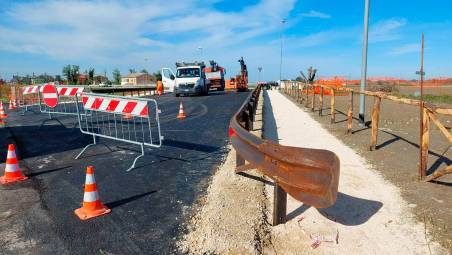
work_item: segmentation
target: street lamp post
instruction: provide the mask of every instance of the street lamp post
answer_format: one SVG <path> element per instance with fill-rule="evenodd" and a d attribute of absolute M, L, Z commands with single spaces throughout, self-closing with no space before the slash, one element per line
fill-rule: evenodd
<path fill-rule="evenodd" d="M 202 62 L 203 54 L 203 47 L 199 46 L 198 49 L 200 52 L 201 60 Z"/>
<path fill-rule="evenodd" d="M 284 27 L 286 20 L 287 19 L 282 19 L 281 22 L 282 28 L 281 26 L 280 41 L 280 68 L 279 77 L 280 85 L 281 87 L 282 79 L 282 69 L 283 47 L 283 39 Z"/>
<path fill-rule="evenodd" d="M 261 75 L 262 67 L 258 67 L 258 73 L 259 71 L 258 75 L 259 73 L 258 78 L 258 83 L 261 82 L 261 77 L 262 79 Z"/>
<path fill-rule="evenodd" d="M 365 4 L 364 25 L 363 46 L 362 60 L 361 77 L 360 90 L 362 91 L 366 89 L 367 70 L 367 66 L 368 36 L 369 11 L 370 1 L 370 0 L 365 0 Z M 359 120 L 361 124 L 365 124 L 365 96 L 364 94 L 360 94 L 359 107 Z"/>

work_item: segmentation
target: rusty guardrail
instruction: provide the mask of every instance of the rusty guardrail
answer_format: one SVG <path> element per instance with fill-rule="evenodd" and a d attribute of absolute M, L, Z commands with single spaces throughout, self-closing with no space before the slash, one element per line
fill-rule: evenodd
<path fill-rule="evenodd" d="M 238 112 L 234 115 L 230 122 L 229 132 L 232 145 L 236 151 L 237 155 L 237 166 L 236 173 L 252 169 L 257 169 L 275 182 L 275 195 L 281 192 L 277 189 L 282 189 L 296 199 L 306 204 L 319 208 L 329 207 L 335 203 L 337 197 L 340 165 L 339 159 L 333 152 L 325 150 L 293 147 L 285 146 L 274 143 L 268 140 L 262 139 L 250 133 L 253 129 L 252 125 L 262 87 L 260 84 L 249 96 Z M 286 199 L 284 195 L 275 198 L 275 203 L 279 203 L 274 208 L 273 224 L 276 225 L 284 222 L 286 203 Z"/>

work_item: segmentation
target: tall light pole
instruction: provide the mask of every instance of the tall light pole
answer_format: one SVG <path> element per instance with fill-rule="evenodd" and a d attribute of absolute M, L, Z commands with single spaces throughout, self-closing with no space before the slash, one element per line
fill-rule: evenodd
<path fill-rule="evenodd" d="M 369 12 L 370 0 L 365 0 L 364 26 L 363 45 L 362 60 L 361 75 L 361 79 L 360 90 L 362 91 L 366 89 L 367 69 L 367 62 L 368 40 L 368 30 L 369 16 Z M 364 94 L 360 94 L 359 107 L 359 120 L 361 124 L 365 124 L 365 96 Z"/>
<path fill-rule="evenodd" d="M 198 49 L 200 52 L 201 60 L 202 62 L 203 54 L 203 47 L 199 46 Z"/>
<path fill-rule="evenodd" d="M 258 67 L 258 73 L 259 71 L 258 75 L 259 73 L 258 78 L 258 83 L 261 82 L 261 75 L 262 67 Z"/>
<path fill-rule="evenodd" d="M 281 87 L 282 77 L 282 69 L 283 47 L 283 39 L 284 29 L 284 25 L 286 21 L 286 19 L 282 19 L 281 22 L 282 27 L 281 25 L 280 42 L 280 68 L 279 77 L 280 85 Z"/>

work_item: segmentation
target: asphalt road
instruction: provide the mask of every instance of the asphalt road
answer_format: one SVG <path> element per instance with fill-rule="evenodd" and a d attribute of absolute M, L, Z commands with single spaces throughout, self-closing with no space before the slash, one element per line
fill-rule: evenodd
<path fill-rule="evenodd" d="M 138 161 L 138 168 L 131 172 L 125 172 L 139 149 L 138 146 L 101 139 L 100 141 L 113 146 L 113 152 L 101 145 L 94 146 L 79 160 L 73 159 L 83 147 L 91 142 L 92 137 L 81 134 L 76 125 L 76 117 L 58 117 L 58 121 L 46 121 L 46 115 L 29 113 L 24 116 L 13 115 L 8 119 L 10 132 L 19 149 L 18 154 L 28 168 L 26 172 L 34 189 L 39 192 L 41 206 L 47 216 L 33 216 L 33 212 L 27 213 L 28 231 L 22 233 L 26 238 L 35 240 L 39 244 L 55 243 L 50 249 L 57 253 L 80 254 L 177 254 L 175 243 L 186 230 L 185 226 L 197 201 L 206 189 L 209 178 L 221 163 L 227 151 L 228 137 L 228 124 L 232 115 L 241 105 L 248 93 L 231 93 L 216 92 L 204 97 L 184 97 L 178 98 L 168 95 L 158 98 L 159 107 L 162 111 L 161 120 L 162 134 L 166 137 L 163 146 L 157 149 L 146 149 L 147 155 Z M 105 216 L 82 222 L 74 215 L 73 210 L 80 207 L 82 201 L 85 167 L 93 164 L 101 201 L 113 210 Z M 184 121 L 176 119 L 180 101 L 184 102 L 187 117 Z M 2 148 L 6 148 L 9 139 L 0 139 Z M 35 252 L 40 253 L 39 247 L 35 247 Z M 3 162 L 4 154 L 0 154 Z"/>

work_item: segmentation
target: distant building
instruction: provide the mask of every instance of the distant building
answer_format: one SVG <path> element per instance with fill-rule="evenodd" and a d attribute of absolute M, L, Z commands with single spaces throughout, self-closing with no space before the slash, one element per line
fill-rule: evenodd
<path fill-rule="evenodd" d="M 94 76 L 93 85 L 103 84 L 107 83 L 108 79 L 106 76 L 102 75 L 96 75 Z"/>
<path fill-rule="evenodd" d="M 121 85 L 136 85 L 147 84 L 151 83 L 152 79 L 152 76 L 146 73 L 132 73 L 121 77 Z"/>

